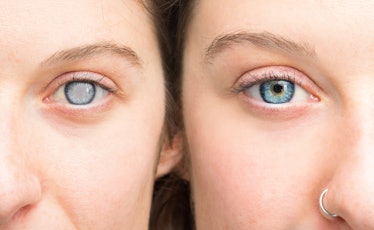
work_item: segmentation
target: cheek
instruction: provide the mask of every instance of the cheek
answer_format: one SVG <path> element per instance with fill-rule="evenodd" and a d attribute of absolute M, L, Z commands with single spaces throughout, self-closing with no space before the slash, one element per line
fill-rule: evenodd
<path fill-rule="evenodd" d="M 224 100 L 212 97 L 207 93 L 201 95 L 198 100 L 191 100 L 185 96 L 185 123 L 191 158 L 192 176 L 192 183 L 195 202 L 197 220 L 206 214 L 207 218 L 214 222 L 221 221 L 240 229 L 244 227 L 256 227 L 257 221 L 266 218 L 271 212 L 273 220 L 267 223 L 269 228 L 281 223 L 287 227 L 303 219 L 310 212 L 311 206 L 313 211 L 318 207 L 313 199 L 320 189 L 319 185 L 328 168 L 323 162 L 333 158 L 329 153 L 332 145 L 330 137 L 336 128 L 333 122 L 321 113 L 319 119 L 307 119 L 300 122 L 293 121 L 280 124 L 263 123 L 252 117 L 231 100 L 227 104 Z"/>
<path fill-rule="evenodd" d="M 139 219 L 147 220 L 153 183 L 159 148 L 159 142 L 163 121 L 162 104 L 157 100 L 157 106 L 149 108 L 129 104 L 125 107 L 118 109 L 107 115 L 105 120 L 94 124 L 73 126 L 65 123 L 50 125 L 43 120 L 35 125 L 35 129 L 39 130 L 28 143 L 32 152 L 31 164 L 35 166 L 39 172 L 42 181 L 46 196 L 51 197 L 58 206 L 49 210 L 52 214 L 59 209 L 64 211 L 72 223 L 92 229 L 117 229 L 120 225 L 129 227 L 136 224 Z M 159 114 L 152 117 L 148 115 L 157 110 Z M 113 221 L 102 221 L 98 223 L 97 219 Z M 128 112 L 136 109 L 137 112 Z"/>

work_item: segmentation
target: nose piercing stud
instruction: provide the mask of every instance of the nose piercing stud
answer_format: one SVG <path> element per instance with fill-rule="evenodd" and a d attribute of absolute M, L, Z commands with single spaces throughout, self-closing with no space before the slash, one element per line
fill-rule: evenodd
<path fill-rule="evenodd" d="M 338 217 L 338 215 L 333 213 L 331 213 L 325 209 L 324 205 L 323 204 L 323 200 L 325 196 L 326 192 L 327 194 L 328 189 L 326 188 L 321 194 L 319 198 L 319 203 L 320 209 L 323 215 L 329 218 L 334 218 Z"/>

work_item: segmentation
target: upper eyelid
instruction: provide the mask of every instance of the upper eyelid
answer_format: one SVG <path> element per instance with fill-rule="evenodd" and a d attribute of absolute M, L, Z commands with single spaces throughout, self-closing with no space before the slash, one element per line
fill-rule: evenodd
<path fill-rule="evenodd" d="M 319 95 L 323 92 L 316 83 L 306 74 L 292 67 L 286 66 L 263 66 L 265 67 L 260 67 L 246 72 L 239 77 L 235 82 L 232 88 L 232 92 L 237 93 L 241 93 L 237 91 L 245 85 L 249 86 L 262 83 L 266 81 L 273 80 L 287 80 L 291 81 L 305 89 L 310 93 Z"/>
<path fill-rule="evenodd" d="M 263 83 L 268 81 L 279 80 L 283 80 L 290 81 L 298 85 L 302 86 L 303 84 L 302 80 L 287 74 L 282 74 L 272 73 L 268 74 L 264 73 L 261 78 L 257 77 L 259 76 L 251 75 L 251 80 L 244 80 L 239 83 L 239 85 L 236 85 L 233 89 L 234 92 L 238 92 L 242 90 L 243 90 L 244 87 L 248 87 Z"/>
<path fill-rule="evenodd" d="M 98 73 L 87 71 L 75 71 L 73 72 L 68 72 L 60 75 L 53 79 L 46 87 L 47 87 L 53 83 L 58 83 L 56 84 L 61 85 L 74 81 L 87 81 L 100 83 L 101 82 L 107 77 L 103 75 Z M 115 85 L 114 82 L 113 85 Z"/>
<path fill-rule="evenodd" d="M 62 79 L 59 77 L 56 78 L 57 84 L 60 86 L 67 84 L 71 82 L 77 81 L 84 82 L 88 82 L 98 84 L 103 87 L 106 88 L 104 84 L 101 83 L 101 82 L 105 77 L 106 76 L 95 74 L 97 73 L 91 74 L 88 72 L 75 72 L 71 74 L 74 75 L 70 78 L 72 79 Z M 79 73 L 84 73 L 82 74 L 76 75 Z M 64 75 L 59 75 L 62 76 Z M 68 72 L 67 74 L 69 74 Z"/>

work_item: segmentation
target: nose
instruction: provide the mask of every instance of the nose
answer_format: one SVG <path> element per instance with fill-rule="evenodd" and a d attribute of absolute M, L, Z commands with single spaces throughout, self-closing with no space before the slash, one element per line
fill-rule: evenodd
<path fill-rule="evenodd" d="M 23 222 L 28 216 L 26 214 L 31 212 L 36 205 L 41 200 L 42 194 L 42 187 L 40 181 L 40 171 L 37 170 L 39 159 L 34 157 L 34 149 L 33 145 L 35 140 L 35 130 L 30 129 L 30 124 L 27 119 L 29 114 L 24 111 L 18 94 L 19 90 L 11 84 L 7 85 L 2 83 L 0 101 L 0 109 L 1 113 L 0 118 L 0 229 L 5 229 L 12 228 L 14 222 Z"/>
<path fill-rule="evenodd" d="M 374 142 L 374 126 L 366 124 L 365 128 L 360 128 L 358 133 L 350 132 L 344 137 L 345 139 L 342 143 L 339 148 L 334 148 L 343 156 L 337 165 L 327 186 L 329 191 L 324 195 L 323 204 L 324 208 L 329 212 L 340 216 L 332 219 L 343 219 L 352 229 L 359 230 L 374 229 Z"/>
<path fill-rule="evenodd" d="M 41 189 L 39 181 L 36 176 L 28 172 L 27 168 L 23 165 L 15 164 L 12 160 L 4 158 L 0 160 L 0 227 L 8 222 L 20 212 L 26 208 L 36 203 L 40 199 L 41 193 Z"/>
<path fill-rule="evenodd" d="M 41 186 L 39 178 L 34 170 L 35 166 L 30 162 L 30 134 L 24 131 L 26 127 L 22 127 L 20 120 L 16 121 L 8 118 L 17 117 L 15 116 L 7 116 L 5 108 L 3 109 L 2 120 L 0 123 L 0 203 L 0 230 L 11 221 L 13 221 L 26 216 L 18 214 L 24 214 L 28 209 L 33 207 L 41 198 Z"/>

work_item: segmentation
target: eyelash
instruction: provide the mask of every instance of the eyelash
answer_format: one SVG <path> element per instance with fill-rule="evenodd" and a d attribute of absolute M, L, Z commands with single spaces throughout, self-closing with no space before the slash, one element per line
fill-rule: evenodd
<path fill-rule="evenodd" d="M 107 86 L 101 82 L 104 78 L 104 76 L 97 76 L 97 74 L 87 74 L 77 77 L 76 78 L 75 73 L 72 73 L 73 75 L 71 80 L 65 81 L 62 79 L 58 78 L 56 79 L 57 83 L 57 89 L 72 82 L 83 82 L 88 83 L 95 84 L 101 87 L 111 93 L 115 93 L 119 90 L 118 89 L 111 87 Z"/>
<path fill-rule="evenodd" d="M 58 101 L 53 98 L 55 94 L 60 88 L 65 86 L 71 83 L 76 82 L 89 83 L 95 85 L 96 87 L 100 87 L 104 90 L 108 92 L 109 95 L 113 94 L 115 95 L 119 95 L 120 91 L 116 84 L 109 79 L 103 75 L 97 73 L 91 72 L 69 72 L 59 76 L 55 79 L 49 84 L 45 87 L 46 97 L 42 100 L 47 103 L 65 104 Z M 66 104 L 65 106 L 73 106 L 75 105 Z"/>
<path fill-rule="evenodd" d="M 232 92 L 238 94 L 242 93 L 247 90 L 251 87 L 256 85 L 258 84 L 262 84 L 268 81 L 281 81 L 279 80 L 289 81 L 301 86 L 301 87 L 305 88 L 302 81 L 294 76 L 291 76 L 287 73 L 277 73 L 273 71 L 265 73 L 259 75 L 249 74 L 248 74 L 250 77 L 240 81 L 240 83 L 232 89 Z"/>

